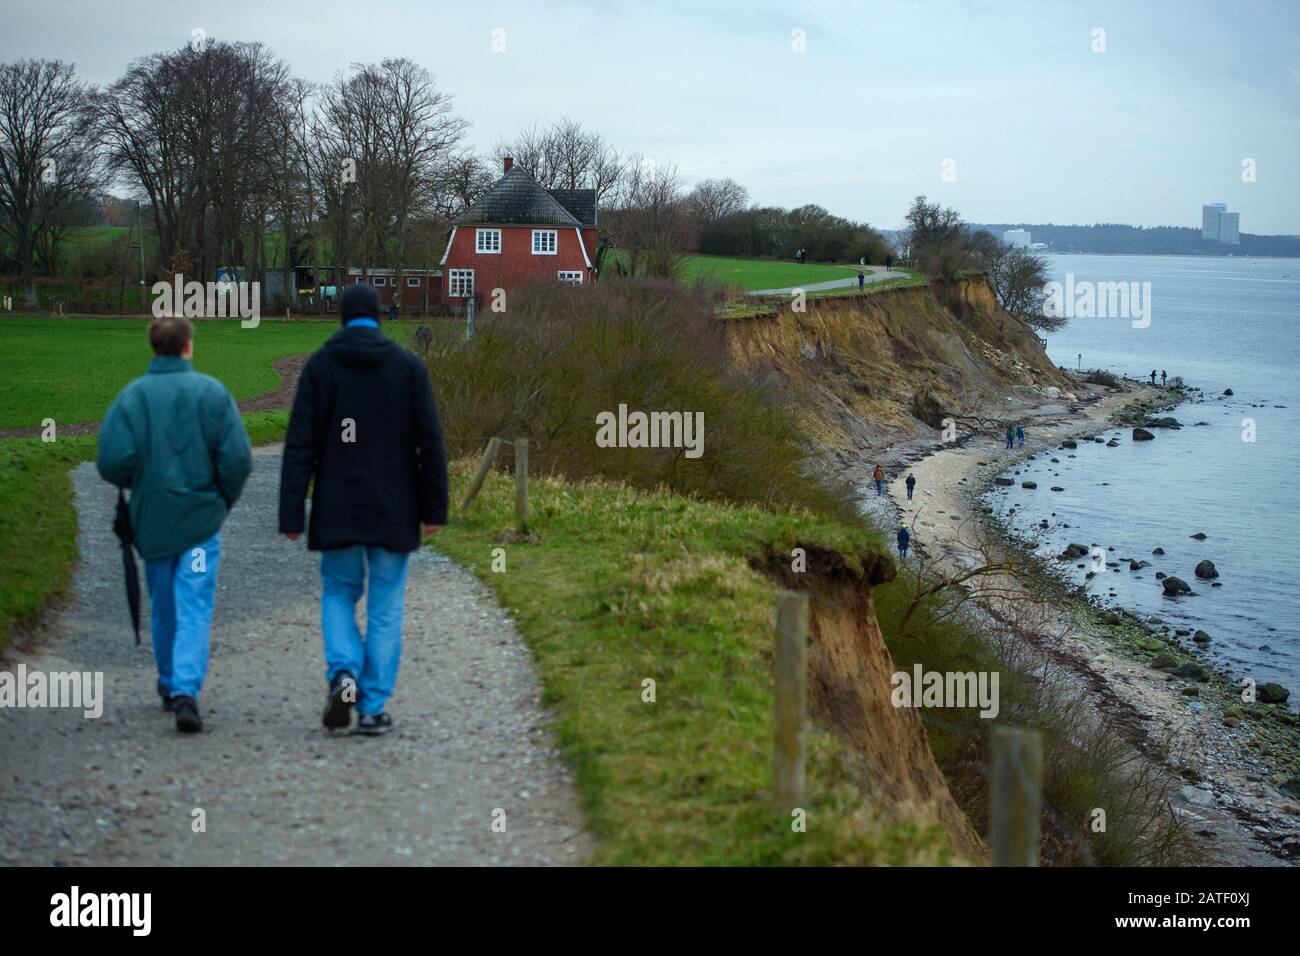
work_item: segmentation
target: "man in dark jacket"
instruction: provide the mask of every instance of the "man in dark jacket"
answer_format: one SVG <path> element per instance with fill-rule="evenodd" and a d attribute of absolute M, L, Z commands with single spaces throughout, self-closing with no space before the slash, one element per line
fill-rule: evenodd
<path fill-rule="evenodd" d="M 310 358 L 301 375 L 285 442 L 280 495 L 280 532 L 296 541 L 304 528 L 307 485 L 314 480 L 308 547 L 321 552 L 322 624 L 329 691 L 323 722 L 328 729 L 348 727 L 354 702 L 358 712 L 357 732 L 370 735 L 386 733 L 393 725 L 384 707 L 394 688 L 399 668 L 404 591 L 409 554 L 421 545 L 420 527 L 430 534 L 446 522 L 448 506 L 447 460 L 443 435 L 428 374 L 417 356 L 395 345 L 379 329 L 380 300 L 372 286 L 362 283 L 347 287 L 339 300 L 344 327 Z M 364 640 L 356 624 L 355 606 L 366 589 L 368 571 L 367 630 Z"/>
<path fill-rule="evenodd" d="M 206 674 L 222 524 L 240 494 L 252 468 L 250 444 L 234 399 L 218 380 L 192 371 L 194 325 L 183 317 L 161 317 L 150 324 L 149 337 L 155 355 L 146 375 L 130 383 L 107 410 L 99 435 L 97 466 L 103 479 L 130 491 L 130 517 L 136 548 L 144 560 L 151 610 L 151 633 L 159 676 L 157 687 L 165 708 L 175 713 L 177 728 L 188 733 L 203 729 L 196 701 Z"/>

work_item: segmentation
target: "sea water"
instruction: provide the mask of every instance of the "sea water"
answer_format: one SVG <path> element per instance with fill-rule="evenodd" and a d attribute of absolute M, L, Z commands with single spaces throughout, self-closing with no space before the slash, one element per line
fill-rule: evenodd
<path fill-rule="evenodd" d="M 1015 486 L 992 491 L 986 500 L 1003 514 L 1015 504 L 1012 527 L 1022 534 L 1041 534 L 1040 555 L 1055 555 L 1071 542 L 1100 547 L 1108 561 L 1144 560 L 1152 565 L 1134 572 L 1122 561 L 1117 572 L 1108 567 L 1087 584 L 1106 604 L 1161 618 L 1173 628 L 1203 629 L 1212 636 L 1208 656 L 1235 676 L 1278 682 L 1292 691 L 1290 707 L 1300 705 L 1300 369 L 1300 259 L 1058 255 L 1048 257 L 1051 278 L 1060 282 L 1151 282 L 1150 324 L 1139 328 L 1127 317 L 1075 318 L 1062 330 L 1047 336 L 1047 354 L 1061 367 L 1105 370 L 1148 381 L 1153 368 L 1204 390 L 1195 398 L 1167 412 L 1184 424 L 1182 430 L 1152 429 L 1154 441 L 1132 442 L 1131 429 L 1109 429 L 1098 434 L 1119 439 L 1118 447 L 1081 442 L 1076 450 L 1053 450 L 1020 467 Z M 1197 596 L 1172 599 L 1164 597 L 1157 570 L 1186 580 Z M 1213 561 L 1220 575 L 1213 581 L 1196 579 L 1192 570 L 1202 558 Z M 1093 563 L 1086 558 L 1061 565 L 1081 584 Z M 1019 488 L 1025 479 L 1038 482 L 1036 491 Z"/>

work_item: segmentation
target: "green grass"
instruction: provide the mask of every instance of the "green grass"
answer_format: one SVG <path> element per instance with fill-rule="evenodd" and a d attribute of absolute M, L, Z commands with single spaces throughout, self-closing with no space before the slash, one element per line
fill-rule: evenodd
<path fill-rule="evenodd" d="M 31 317 L 0 318 L 0 428 L 39 427 L 46 417 L 61 425 L 99 420 L 121 387 L 146 371 L 151 354 L 146 335 L 148 321 L 143 319 L 66 319 Z M 270 364 L 277 357 L 314 351 L 339 327 L 334 321 L 285 321 L 264 319 L 257 328 L 243 329 L 237 320 L 199 320 L 196 331 L 194 368 L 222 380 L 238 400 L 249 398 L 276 388 L 280 381 Z M 408 322 L 385 327 L 389 336 L 408 344 L 415 327 Z"/>
<path fill-rule="evenodd" d="M 4 648 L 13 629 L 34 622 L 52 598 L 64 595 L 77 553 L 77 523 L 69 468 L 95 456 L 96 439 L 92 437 L 70 437 L 46 444 L 37 439 L 11 439 L 0 441 L 0 651 Z"/>
<path fill-rule="evenodd" d="M 684 257 L 682 280 L 688 285 L 694 285 L 705 279 L 745 291 L 754 291 L 772 288 L 781 288 L 846 278 L 856 275 L 857 266 L 813 263 L 802 265 L 792 261 L 752 259 L 717 256 L 691 255 Z M 622 249 L 609 252 L 605 267 L 612 275 L 615 261 L 627 262 L 627 255 Z"/>
<path fill-rule="evenodd" d="M 798 833 L 770 805 L 772 734 L 771 653 L 775 586 L 748 563 L 768 546 L 786 554 L 798 541 L 836 548 L 852 562 L 881 545 L 871 532 L 825 519 L 717 504 L 600 481 L 569 483 L 549 478 L 530 482 L 531 536 L 517 541 L 512 532 L 514 488 L 508 476 L 492 474 L 467 518 L 457 518 L 432 539 L 433 546 L 474 570 L 511 610 L 534 654 L 559 743 L 573 772 L 592 829 L 600 841 L 592 863 L 645 865 L 892 864 L 946 861 L 945 838 L 938 829 L 883 825 L 863 806 L 852 753 L 825 732 L 812 732 L 807 801 L 808 832 Z M 463 495 L 475 462 L 463 459 L 453 469 L 453 501 Z M 506 571 L 492 571 L 493 548 L 505 549 Z M 643 702 L 643 680 L 655 680 L 656 702 Z"/>

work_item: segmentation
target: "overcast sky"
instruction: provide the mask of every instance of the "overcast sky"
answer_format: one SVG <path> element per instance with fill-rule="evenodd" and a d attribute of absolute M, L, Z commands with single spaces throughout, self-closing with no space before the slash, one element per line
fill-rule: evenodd
<path fill-rule="evenodd" d="M 790 206 L 811 202 L 884 228 L 898 227 L 911 198 L 921 192 L 958 208 L 968 221 L 1200 225 L 1201 203 L 1221 201 L 1240 212 L 1243 233 L 1300 233 L 1300 3 L 1295 0 L 1135 0 L 1065 3 L 1052 0 L 888 0 L 786 3 L 761 0 L 565 0 L 447 3 L 440 0 L 151 2 L 144 0 L 48 0 L 20 4 L 5 0 L 0 60 L 42 56 L 73 61 L 89 82 L 110 83 L 137 57 L 187 44 L 195 27 L 218 39 L 262 41 L 311 81 L 325 82 L 350 63 L 403 55 L 426 65 L 472 125 L 470 143 L 483 152 L 522 125 L 566 115 L 600 131 L 618 147 L 676 165 L 687 181 L 730 175 L 746 185 L 757 202 Z M 1243 159 L 1256 161 L 1256 182 L 1242 182 Z M 494 29 L 504 41 L 505 52 L 492 52 Z M 805 52 L 796 52 L 795 30 L 803 31 Z M 1104 52 L 1095 52 L 1097 29 L 1104 30 Z"/>

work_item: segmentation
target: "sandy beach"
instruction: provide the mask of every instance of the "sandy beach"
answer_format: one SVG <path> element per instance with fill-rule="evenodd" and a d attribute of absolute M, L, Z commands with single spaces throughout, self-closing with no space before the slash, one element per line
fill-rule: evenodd
<path fill-rule="evenodd" d="M 1236 726 L 1225 725 L 1223 699 L 1203 694 L 1198 708 L 1181 691 L 1184 683 L 1149 665 L 1149 657 L 1079 612 L 1083 602 L 1074 607 L 1038 606 L 1043 626 L 1036 650 L 1072 672 L 1109 721 L 1119 721 L 1144 752 L 1155 754 L 1167 748 L 1166 768 L 1179 774 L 1172 809 L 1189 821 L 1219 862 L 1241 865 L 1281 865 L 1300 856 L 1300 800 L 1283 795 L 1267 778 L 1267 768 L 1245 746 L 1255 728 L 1245 721 Z M 1074 400 L 1018 401 L 990 414 L 1023 420 L 1026 432 L 1025 448 L 1008 450 L 999 436 L 979 434 L 941 445 L 932 435 L 898 442 L 876 452 L 888 476 L 885 495 L 878 498 L 868 479 L 874 462 L 858 462 L 846 475 L 863 488 L 864 506 L 886 528 L 903 522 L 913 529 L 914 561 L 928 562 L 933 572 L 949 574 L 972 567 L 984 559 L 976 542 L 1000 547 L 1017 546 L 989 528 L 978 497 L 998 475 L 1023 458 L 1057 449 L 1064 439 L 1116 427 L 1112 416 L 1137 401 L 1175 402 L 1173 394 L 1128 381 L 1121 389 L 1079 383 Z M 991 610 L 1014 593 L 1021 600 L 1035 600 L 1021 582 L 1007 577 L 985 585 L 998 595 L 979 598 Z M 917 480 L 913 500 L 907 501 L 905 478 L 912 473 Z M 1080 540 L 1087 541 L 1087 529 L 1079 529 Z"/>

